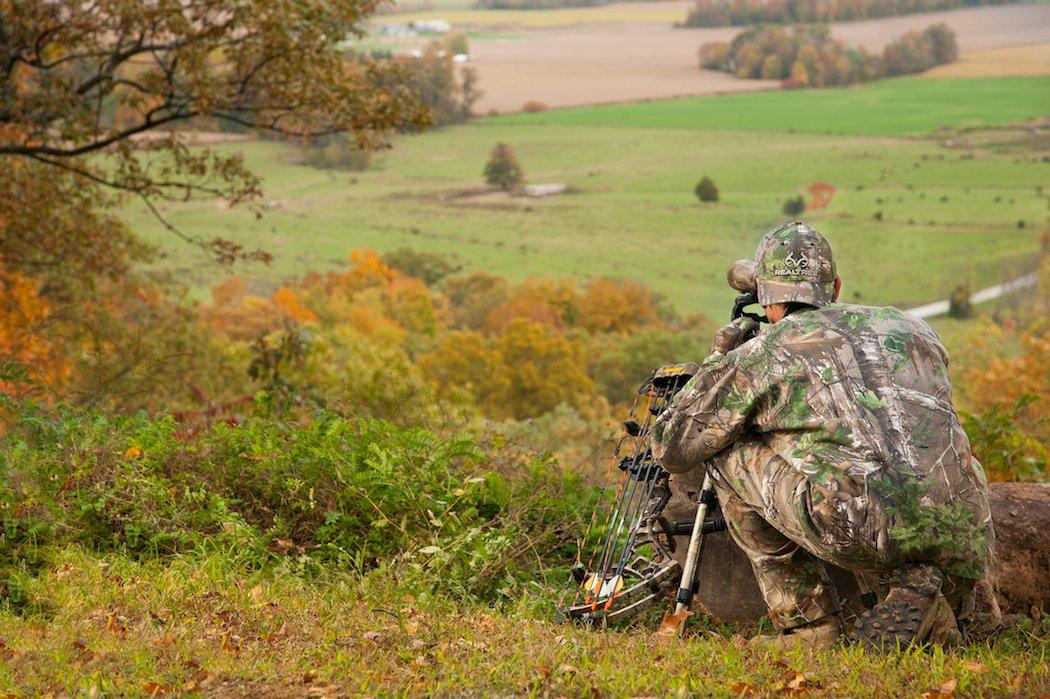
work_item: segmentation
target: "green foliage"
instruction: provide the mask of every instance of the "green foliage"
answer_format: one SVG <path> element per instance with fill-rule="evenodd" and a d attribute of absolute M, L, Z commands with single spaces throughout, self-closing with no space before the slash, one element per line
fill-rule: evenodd
<path fill-rule="evenodd" d="M 782 211 L 785 215 L 794 217 L 797 216 L 805 211 L 806 205 L 805 200 L 802 195 L 798 195 L 795 197 L 790 197 L 783 203 Z"/>
<path fill-rule="evenodd" d="M 948 316 L 951 318 L 962 319 L 972 317 L 974 313 L 971 301 L 971 287 L 967 284 L 961 284 L 954 288 L 949 297 L 949 305 Z"/>
<path fill-rule="evenodd" d="M 1011 406 L 994 404 L 984 412 L 976 414 L 961 412 L 963 426 L 970 440 L 973 453 L 991 477 L 997 480 L 1045 480 L 1047 476 L 1047 465 L 1050 460 L 1050 448 L 1033 433 L 1035 429 L 1025 429 L 1027 407 L 1039 400 L 1036 396 L 1023 395 Z"/>
<path fill-rule="evenodd" d="M 714 182 L 708 176 L 703 176 L 694 189 L 694 193 L 700 202 L 705 203 L 719 201 L 719 194 L 718 189 Z"/>
<path fill-rule="evenodd" d="M 326 169 L 337 169 L 353 171 L 363 171 L 368 168 L 372 157 L 372 151 L 360 148 L 352 139 L 343 134 L 330 134 L 311 139 L 304 148 L 304 161 L 314 167 Z"/>
<path fill-rule="evenodd" d="M 576 526 L 591 496 L 583 485 L 544 457 L 527 462 L 508 480 L 490 471 L 486 454 L 471 437 L 439 437 L 428 430 L 401 428 L 380 420 L 347 420 L 322 411 L 305 424 L 288 424 L 262 413 L 237 424 L 221 423 L 196 435 L 183 433 L 171 417 L 150 418 L 142 414 L 109 417 L 97 412 L 64 411 L 52 418 L 26 411 L 17 430 L 0 442 L 0 511 L 4 512 L 0 548 L 0 577 L 12 578 L 35 569 L 47 548 L 74 542 L 99 552 L 121 552 L 141 559 L 188 552 L 227 551 L 244 567 L 276 566 L 312 574 L 331 568 L 363 572 L 383 565 L 403 576 L 409 589 L 491 599 L 509 595 L 508 582 L 518 575 L 523 541 L 547 551 L 557 550 L 557 532 Z M 8 584 L 8 600 L 19 603 L 16 583 Z"/>
<path fill-rule="evenodd" d="M 385 254 L 381 259 L 384 263 L 408 276 L 414 277 L 422 280 L 429 286 L 434 286 L 447 277 L 462 269 L 448 260 L 445 256 L 422 251 L 407 247 L 400 247 Z"/>
<path fill-rule="evenodd" d="M 514 190 L 524 182 L 524 174 L 510 146 L 505 143 L 498 143 L 493 149 L 483 172 L 487 184 L 497 186 L 506 191 Z"/>

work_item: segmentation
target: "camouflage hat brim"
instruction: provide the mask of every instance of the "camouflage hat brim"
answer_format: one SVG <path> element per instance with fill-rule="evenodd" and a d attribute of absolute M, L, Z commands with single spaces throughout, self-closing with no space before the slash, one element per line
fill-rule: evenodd
<path fill-rule="evenodd" d="M 757 282 L 757 294 L 759 303 L 764 306 L 780 303 L 802 303 L 818 307 L 822 307 L 832 303 L 834 295 L 834 282 L 788 281 L 773 281 L 759 278 Z"/>

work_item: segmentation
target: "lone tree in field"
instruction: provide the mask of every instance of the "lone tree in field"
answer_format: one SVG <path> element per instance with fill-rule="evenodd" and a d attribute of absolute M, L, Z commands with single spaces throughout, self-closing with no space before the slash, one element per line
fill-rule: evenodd
<path fill-rule="evenodd" d="M 716 184 L 708 177 L 704 175 L 695 187 L 694 192 L 700 202 L 719 202 L 719 194 Z"/>
<path fill-rule="evenodd" d="M 525 179 L 523 173 L 510 146 L 504 143 L 498 143 L 494 148 L 486 165 L 483 173 L 488 184 L 500 187 L 503 191 L 509 191 L 521 185 Z"/>
<path fill-rule="evenodd" d="M 796 216 L 802 213 L 806 208 L 805 199 L 799 194 L 798 196 L 785 200 L 782 210 L 785 215 L 792 216 Z"/>

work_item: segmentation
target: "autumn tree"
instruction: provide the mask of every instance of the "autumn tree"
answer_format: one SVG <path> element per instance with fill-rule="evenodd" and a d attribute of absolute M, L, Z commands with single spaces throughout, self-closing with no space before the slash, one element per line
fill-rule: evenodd
<path fill-rule="evenodd" d="M 418 128 L 430 122 L 430 110 L 398 79 L 403 70 L 396 63 L 348 60 L 335 46 L 347 36 L 360 36 L 374 5 L 368 0 L 306 0 L 290 3 L 279 0 L 214 0 L 142 3 L 137 0 L 111 0 L 107 2 L 0 0 L 0 172 L 0 254 L 5 270 L 39 277 L 39 293 L 61 305 L 51 320 L 67 324 L 52 337 L 106 344 L 97 335 L 98 327 L 122 328 L 116 320 L 129 306 L 88 303 L 109 280 L 125 279 L 130 265 L 146 251 L 110 212 L 126 197 L 136 197 L 162 219 L 159 203 L 198 196 L 223 198 L 232 204 L 253 202 L 260 194 L 260 183 L 238 155 L 190 146 L 177 129 L 207 119 L 281 137 L 347 133 L 358 148 L 380 147 L 389 133 Z M 220 239 L 188 239 L 224 262 L 244 258 L 267 260 L 269 255 Z M 125 280 L 131 287 L 112 292 L 131 297 L 148 282 Z"/>
<path fill-rule="evenodd" d="M 498 143 L 494 148 L 486 165 L 483 173 L 488 184 L 500 187 L 505 192 L 516 188 L 524 182 L 524 174 L 510 146 L 504 143 Z"/>
<path fill-rule="evenodd" d="M 334 46 L 347 36 L 361 36 L 372 4 L 363 0 L 306 0 L 302 2 L 218 0 L 188 3 L 141 3 L 136 0 L 91 3 L 69 0 L 42 3 L 2 0 L 0 11 L 0 159 L 24 158 L 53 168 L 52 176 L 75 175 L 83 188 L 93 183 L 141 197 L 150 206 L 161 199 L 179 199 L 198 194 L 223 197 L 236 204 L 259 195 L 259 184 L 238 155 L 223 155 L 208 149 L 191 149 L 172 129 L 195 118 L 211 118 L 274 134 L 303 136 L 350 131 L 362 147 L 379 145 L 385 133 L 422 126 L 429 116 L 416 97 L 390 80 L 393 64 L 347 61 Z M 221 256 L 240 253 L 228 244 L 197 240 L 212 245 Z M 104 162 L 84 157 L 104 150 L 111 157 Z"/>

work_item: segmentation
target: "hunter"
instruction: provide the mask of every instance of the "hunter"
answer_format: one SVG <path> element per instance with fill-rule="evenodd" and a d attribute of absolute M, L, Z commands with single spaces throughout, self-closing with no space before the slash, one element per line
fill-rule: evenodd
<path fill-rule="evenodd" d="M 754 262 L 758 301 L 765 309 L 768 325 L 741 318 L 716 333 L 713 353 L 655 423 L 653 452 L 663 467 L 673 473 L 708 467 L 731 536 L 750 559 L 778 636 L 771 640 L 780 647 L 830 645 L 845 632 L 839 597 L 824 568 L 825 561 L 882 584 L 882 600 L 862 614 L 851 631 L 853 641 L 872 647 L 958 641 L 957 615 L 972 601 L 975 583 L 983 577 L 991 554 L 993 532 L 984 473 L 971 450 L 952 403 L 946 351 L 929 325 L 896 309 L 836 303 L 842 286 L 828 241 L 814 228 L 795 220 L 779 226 L 760 241 Z"/>

